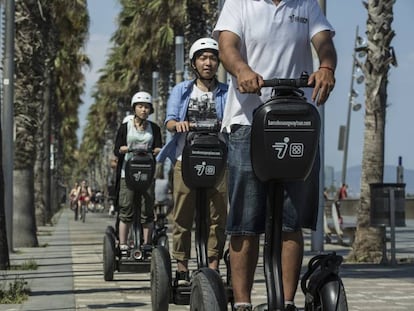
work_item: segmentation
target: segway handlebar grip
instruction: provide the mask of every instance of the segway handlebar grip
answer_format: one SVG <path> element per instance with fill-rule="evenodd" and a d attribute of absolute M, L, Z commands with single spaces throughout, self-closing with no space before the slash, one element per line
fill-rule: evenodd
<path fill-rule="evenodd" d="M 220 123 L 214 122 L 216 123 L 204 122 L 190 122 L 189 125 L 189 131 L 194 132 L 202 131 L 203 132 L 219 132 L 221 125 Z M 176 132 L 176 128 L 174 124 L 173 128 L 173 132 Z"/>

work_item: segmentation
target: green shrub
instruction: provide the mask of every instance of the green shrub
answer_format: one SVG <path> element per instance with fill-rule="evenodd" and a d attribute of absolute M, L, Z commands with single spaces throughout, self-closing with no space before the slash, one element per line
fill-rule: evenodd
<path fill-rule="evenodd" d="M 13 282 L 9 282 L 7 287 L 7 282 L 4 281 L 0 286 L 0 304 L 19 304 L 26 300 L 30 292 L 30 288 L 26 285 L 29 284 L 21 277 L 17 276 Z"/>

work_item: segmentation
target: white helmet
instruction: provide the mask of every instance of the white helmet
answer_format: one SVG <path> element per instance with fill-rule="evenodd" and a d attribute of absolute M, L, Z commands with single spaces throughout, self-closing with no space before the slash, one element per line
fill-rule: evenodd
<path fill-rule="evenodd" d="M 197 40 L 196 40 L 191 47 L 189 53 L 189 57 L 190 61 L 192 61 L 195 53 L 201 50 L 205 50 L 207 49 L 217 51 L 217 55 L 219 50 L 218 48 L 218 44 L 217 41 L 211 38 L 202 38 Z"/>
<path fill-rule="evenodd" d="M 146 103 L 150 104 L 151 108 L 150 113 L 153 113 L 154 109 L 153 108 L 152 101 L 152 97 L 149 93 L 141 91 L 134 94 L 131 100 L 131 108 L 134 108 L 134 104 L 137 103 Z"/>

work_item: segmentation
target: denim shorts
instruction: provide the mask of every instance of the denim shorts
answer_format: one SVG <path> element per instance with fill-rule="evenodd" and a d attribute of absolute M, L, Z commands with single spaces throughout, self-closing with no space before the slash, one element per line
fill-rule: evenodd
<path fill-rule="evenodd" d="M 266 210 L 266 201 L 268 186 L 257 179 L 252 169 L 250 153 L 250 138 L 251 126 L 238 126 L 232 126 L 232 132 L 226 135 L 228 147 L 228 185 L 230 209 L 227 220 L 226 233 L 230 235 L 257 235 L 265 232 Z M 311 172 L 306 181 L 292 182 L 288 182 L 284 183 L 283 225 L 282 230 L 286 232 L 295 232 L 304 227 L 308 228 L 315 229 L 316 225 L 318 208 L 319 192 L 319 154 L 318 154 Z"/>

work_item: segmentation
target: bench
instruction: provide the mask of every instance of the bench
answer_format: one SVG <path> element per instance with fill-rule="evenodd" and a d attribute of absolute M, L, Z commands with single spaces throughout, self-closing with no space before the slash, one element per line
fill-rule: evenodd
<path fill-rule="evenodd" d="M 355 236 L 356 224 L 351 222 L 344 222 L 341 224 L 334 201 L 332 204 L 325 206 L 324 213 L 324 227 L 325 239 L 326 243 L 333 243 L 334 237 L 335 237 L 338 244 L 349 246 L 354 242 Z"/>

